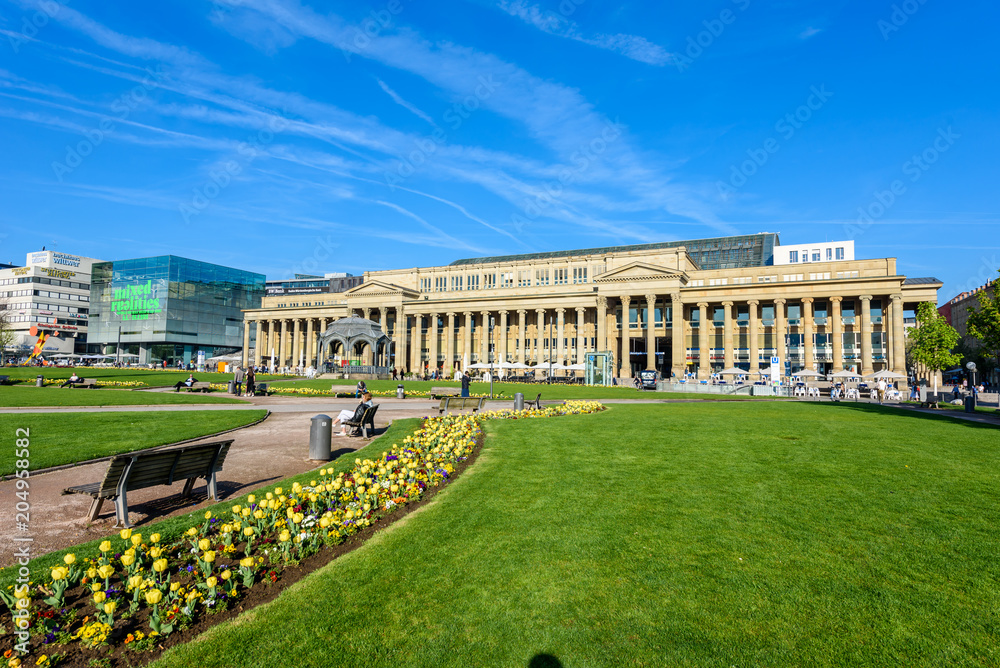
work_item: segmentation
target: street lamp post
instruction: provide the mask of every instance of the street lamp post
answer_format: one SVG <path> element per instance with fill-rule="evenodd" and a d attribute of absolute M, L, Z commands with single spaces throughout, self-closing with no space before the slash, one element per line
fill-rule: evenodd
<path fill-rule="evenodd" d="M 118 337 L 116 355 L 116 366 L 120 367 L 121 351 L 121 341 L 122 327 L 119 323 L 118 330 Z"/>
<path fill-rule="evenodd" d="M 551 384 L 552 372 L 552 350 L 553 346 L 552 333 L 553 318 L 551 314 L 549 316 L 548 349 L 548 353 L 549 369 L 547 379 L 547 384 Z"/>
<path fill-rule="evenodd" d="M 489 320 L 488 335 L 488 347 L 490 370 L 490 398 L 493 399 L 494 395 L 494 381 L 493 358 L 493 341 L 494 317 L 490 316 Z"/>

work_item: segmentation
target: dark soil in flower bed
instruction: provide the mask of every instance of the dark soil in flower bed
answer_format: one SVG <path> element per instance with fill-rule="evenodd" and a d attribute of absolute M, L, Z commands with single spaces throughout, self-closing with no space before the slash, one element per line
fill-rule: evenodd
<path fill-rule="evenodd" d="M 341 544 L 320 547 L 320 551 L 292 565 L 284 566 L 277 564 L 271 569 L 260 571 L 259 579 L 250 590 L 243 589 L 226 609 L 211 614 L 202 610 L 191 625 L 161 638 L 151 651 L 137 651 L 124 644 L 127 635 L 140 631 L 148 635 L 148 608 L 143 608 L 134 616 L 115 625 L 109 638 L 109 646 L 89 650 L 76 640 L 64 645 L 53 642 L 43 646 L 35 634 L 38 622 L 34 623 L 30 645 L 32 652 L 23 665 L 32 667 L 40 654 L 59 655 L 57 666 L 89 668 L 94 660 L 105 660 L 100 666 L 110 668 L 128 668 L 149 663 L 170 647 L 190 641 L 208 629 L 278 597 L 285 589 L 339 557 L 361 547 L 377 532 L 392 526 L 395 522 L 418 510 L 432 501 L 438 492 L 463 473 L 477 458 L 482 448 L 484 436 L 480 434 L 475 447 L 467 459 L 457 464 L 450 478 L 435 487 L 428 487 L 418 501 L 399 506 L 373 524 L 347 538 Z M 94 617 L 94 609 L 91 603 L 92 592 L 87 587 L 78 586 L 65 592 L 65 610 L 79 610 L 74 625 L 78 627 L 84 616 Z M 0 654 L 12 650 L 16 636 L 7 633 L 0 638 Z M 9 612 L 0 617 L 0 626 L 6 631 L 12 629 L 12 619 Z M 266 574 L 273 572 L 277 578 L 272 581 Z"/>

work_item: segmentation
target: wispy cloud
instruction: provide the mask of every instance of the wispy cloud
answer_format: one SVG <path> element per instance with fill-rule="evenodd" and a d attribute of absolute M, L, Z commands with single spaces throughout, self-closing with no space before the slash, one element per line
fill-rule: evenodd
<path fill-rule="evenodd" d="M 800 39 L 805 40 L 810 38 L 817 34 L 821 33 L 822 29 L 810 26 L 798 34 Z"/>
<path fill-rule="evenodd" d="M 670 63 L 673 57 L 669 51 L 643 37 L 629 34 L 598 34 L 586 36 L 575 22 L 552 11 L 545 12 L 537 5 L 530 4 L 522 0 L 500 0 L 497 6 L 504 11 L 529 25 L 549 34 L 579 42 L 602 49 L 615 52 L 634 60 L 657 66 L 662 66 Z"/>
<path fill-rule="evenodd" d="M 382 90 L 388 94 L 395 103 L 401 106 L 420 118 L 433 126 L 437 126 L 436 122 L 428 115 L 412 104 L 403 99 L 397 92 L 390 87 L 382 79 L 376 79 Z"/>

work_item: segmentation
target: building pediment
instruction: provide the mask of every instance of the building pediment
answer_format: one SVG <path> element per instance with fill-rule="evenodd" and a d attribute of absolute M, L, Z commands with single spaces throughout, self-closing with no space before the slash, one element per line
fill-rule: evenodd
<path fill-rule="evenodd" d="M 405 299 L 415 299 L 419 298 L 419 292 L 414 290 L 393 284 L 376 280 L 366 281 L 343 293 L 346 298 L 351 299 L 355 298 L 376 297 L 382 298 L 396 296 Z"/>
<path fill-rule="evenodd" d="M 686 281 L 686 274 L 681 271 L 643 262 L 636 261 L 596 276 L 593 280 L 594 283 L 619 283 L 635 281 L 652 281 L 675 280 Z"/>

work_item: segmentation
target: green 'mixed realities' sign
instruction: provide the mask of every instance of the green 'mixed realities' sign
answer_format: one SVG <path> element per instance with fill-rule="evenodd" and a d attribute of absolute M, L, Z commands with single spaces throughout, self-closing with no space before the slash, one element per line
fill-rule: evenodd
<path fill-rule="evenodd" d="M 111 305 L 112 311 L 123 320 L 143 320 L 161 312 L 162 308 L 158 298 L 153 296 L 153 290 L 152 281 L 148 281 L 144 284 L 129 285 L 119 288 L 114 288 L 114 293 Z"/>

